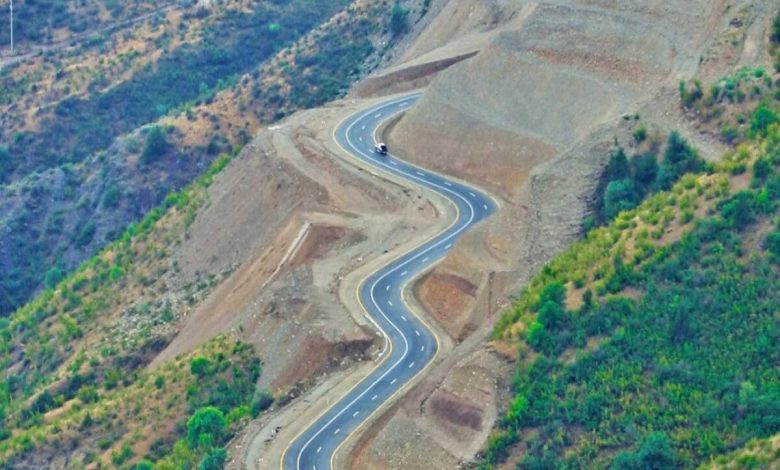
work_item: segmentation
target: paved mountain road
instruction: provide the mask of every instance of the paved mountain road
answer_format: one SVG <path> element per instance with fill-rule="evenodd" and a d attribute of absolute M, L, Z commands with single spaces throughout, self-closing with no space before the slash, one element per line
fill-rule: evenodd
<path fill-rule="evenodd" d="M 382 156 L 373 152 L 375 130 L 387 119 L 413 105 L 421 94 L 415 93 L 379 104 L 350 117 L 340 124 L 335 133 L 336 142 L 355 157 L 379 169 L 435 191 L 449 199 L 457 209 L 457 218 L 447 229 L 391 262 L 365 279 L 359 287 L 360 301 L 374 324 L 380 328 L 387 342 L 380 363 L 369 375 L 326 411 L 291 443 L 283 455 L 281 464 L 284 469 L 304 470 L 331 469 L 334 454 L 340 444 L 384 402 L 425 368 L 436 354 L 438 345 L 435 335 L 411 312 L 402 298 L 402 291 L 405 284 L 421 272 L 430 268 L 445 256 L 459 236 L 467 229 L 493 213 L 496 207 L 492 199 L 478 190 L 400 160 L 390 155 Z"/>

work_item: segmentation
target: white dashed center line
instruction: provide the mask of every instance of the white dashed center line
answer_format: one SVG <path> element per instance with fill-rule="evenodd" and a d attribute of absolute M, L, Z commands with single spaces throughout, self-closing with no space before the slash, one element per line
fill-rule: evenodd
<path fill-rule="evenodd" d="M 422 172 L 418 171 L 416 171 L 417 174 L 421 176 L 425 176 L 426 175 Z"/>
<path fill-rule="evenodd" d="M 359 411 L 355 411 L 352 416 L 352 417 L 356 417 L 359 413 Z"/>
<path fill-rule="evenodd" d="M 395 383 L 397 380 L 395 377 L 390 383 L 391 385 Z"/>
<path fill-rule="evenodd" d="M 390 285 L 387 285 L 386 287 L 386 291 L 389 291 L 390 287 Z"/>
<path fill-rule="evenodd" d="M 421 346 L 420 351 L 424 351 L 425 350 L 425 346 L 423 346 L 425 345 Z"/>
<path fill-rule="evenodd" d="M 412 368 L 413 367 L 415 363 L 413 362 L 409 364 L 408 368 Z"/>
<path fill-rule="evenodd" d="M 450 244 L 446 245 L 445 248 L 446 249 L 448 249 L 452 247 L 452 246 L 451 242 Z"/>
<path fill-rule="evenodd" d="M 392 302 L 388 300 L 388 304 L 391 308 L 393 305 L 393 303 Z"/>
<path fill-rule="evenodd" d="M 403 321 L 408 321 L 406 317 L 404 315 L 400 316 L 402 317 Z"/>
<path fill-rule="evenodd" d="M 339 433 L 341 429 L 339 428 L 334 431 L 334 435 Z"/>
<path fill-rule="evenodd" d="M 418 336 L 420 336 L 420 332 L 417 330 L 415 330 L 415 334 Z"/>
<path fill-rule="evenodd" d="M 422 259 L 421 262 L 424 263 L 428 261 L 429 259 L 429 257 L 426 257 Z"/>
<path fill-rule="evenodd" d="M 404 272 L 400 273 L 400 276 L 404 276 L 409 273 L 407 272 L 409 271 L 402 271 Z"/>
<path fill-rule="evenodd" d="M 322 449 L 322 446 L 319 446 L 316 452 L 316 453 L 320 453 Z"/>
<path fill-rule="evenodd" d="M 450 183 L 445 181 L 444 183 L 446 186 L 450 186 L 451 188 L 452 184 Z"/>
<path fill-rule="evenodd" d="M 375 394 L 371 399 L 371 401 L 375 401 L 378 397 L 379 396 Z"/>
<path fill-rule="evenodd" d="M 472 197 L 476 197 L 476 194 L 472 192 L 469 192 L 469 193 Z"/>

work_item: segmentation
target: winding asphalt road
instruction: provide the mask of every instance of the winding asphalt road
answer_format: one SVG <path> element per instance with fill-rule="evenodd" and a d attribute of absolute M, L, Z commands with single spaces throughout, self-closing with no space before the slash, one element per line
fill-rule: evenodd
<path fill-rule="evenodd" d="M 447 254 L 459 236 L 467 229 L 493 213 L 496 207 L 492 199 L 478 190 L 400 160 L 390 155 L 382 156 L 373 152 L 375 131 L 383 121 L 413 105 L 421 94 L 416 93 L 382 103 L 348 118 L 336 129 L 335 136 L 340 146 L 357 158 L 379 169 L 435 191 L 449 199 L 457 209 L 457 218 L 448 228 L 416 248 L 391 262 L 364 280 L 359 287 L 360 301 L 372 321 L 382 332 L 386 340 L 381 362 L 368 376 L 325 412 L 289 445 L 282 458 L 283 469 L 308 470 L 325 470 L 331 468 L 334 453 L 345 438 L 397 391 L 425 368 L 436 355 L 438 344 L 435 335 L 410 310 L 401 297 L 404 285 L 421 272 L 430 268 Z"/>

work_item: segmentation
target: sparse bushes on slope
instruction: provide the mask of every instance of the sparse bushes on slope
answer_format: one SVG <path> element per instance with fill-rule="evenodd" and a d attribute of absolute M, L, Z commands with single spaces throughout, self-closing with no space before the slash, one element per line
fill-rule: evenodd
<path fill-rule="evenodd" d="M 780 125 L 768 125 L 765 138 L 730 156 L 709 175 L 685 176 L 667 192 L 656 193 L 635 209 L 619 216 L 611 225 L 597 229 L 545 267 L 520 296 L 515 307 L 498 322 L 494 336 L 511 340 L 517 330 L 519 357 L 513 388 L 515 397 L 487 445 L 482 467 L 489 468 L 505 459 L 520 439 L 524 447 L 516 468 L 691 468 L 751 439 L 780 433 L 780 379 L 775 372 L 780 359 L 780 323 L 776 322 L 780 298 L 780 268 L 773 253 L 779 244 L 778 213 L 780 206 Z M 678 241 L 647 243 L 647 231 L 660 222 L 666 209 L 678 210 L 684 204 L 709 206 L 708 216 L 687 222 Z M 752 188 L 727 193 L 735 164 L 749 165 L 756 161 L 765 161 L 754 173 Z M 692 153 L 678 142 L 667 159 L 672 170 L 688 167 Z M 744 243 L 744 235 L 761 223 L 775 226 L 757 246 Z M 567 301 L 560 302 L 562 285 Z"/>

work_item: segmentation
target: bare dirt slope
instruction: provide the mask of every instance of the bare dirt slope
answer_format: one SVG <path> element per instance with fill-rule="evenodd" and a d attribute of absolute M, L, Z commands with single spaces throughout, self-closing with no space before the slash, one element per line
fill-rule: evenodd
<path fill-rule="evenodd" d="M 700 59 L 706 54 L 719 58 L 723 49 L 733 47 L 730 12 L 741 15 L 740 45 L 747 50 L 767 2 L 726 7 L 724 3 L 704 1 L 548 2 L 437 0 L 397 54 L 398 62 L 357 85 L 354 96 L 377 96 L 429 85 L 419 104 L 384 132 L 395 153 L 423 165 L 485 187 L 499 198 L 500 212 L 464 237 L 445 261 L 406 292 L 432 322 L 443 344 L 437 363 L 404 398 L 388 405 L 338 456 L 339 468 L 432 468 L 451 468 L 467 464 L 480 449 L 503 405 L 511 370 L 505 355 L 484 346 L 496 315 L 540 265 L 577 237 L 590 193 L 615 137 L 626 138 L 622 114 L 640 112 L 662 127 L 679 127 L 709 155 L 717 155 L 717 144 L 697 134 L 676 110 L 676 82 L 706 67 L 709 74 L 724 73 L 751 53 L 735 51 L 731 62 Z M 267 468 L 275 466 L 289 441 L 370 369 L 381 342 L 356 301 L 355 289 L 361 279 L 397 254 L 442 228 L 450 219 L 449 206 L 435 196 L 381 177 L 343 154 L 332 140 L 332 128 L 369 101 L 345 100 L 327 107 L 297 114 L 256 137 L 210 189 L 210 205 L 199 213 L 175 256 L 180 283 L 197 282 L 204 274 L 228 273 L 179 325 L 179 334 L 154 362 L 160 364 L 223 331 L 234 331 L 253 343 L 264 361 L 261 385 L 295 400 L 252 422 L 231 444 L 231 468 Z"/>
<path fill-rule="evenodd" d="M 186 352 L 219 333 L 236 329 L 256 346 L 265 363 L 260 384 L 278 393 L 307 386 L 318 374 L 342 366 L 342 361 L 360 359 L 371 352 L 375 336 L 364 320 L 355 321 L 351 316 L 360 311 L 352 305 L 345 309 L 344 302 L 354 302 L 354 291 L 340 294 L 344 278 L 363 263 L 412 239 L 420 227 L 432 226 L 439 210 L 418 193 L 388 182 L 379 183 L 375 176 L 327 150 L 322 143 L 330 139 L 333 124 L 357 108 L 339 106 L 302 113 L 259 135 L 225 171 L 209 190 L 209 205 L 198 214 L 185 240 L 174 255 L 179 284 L 194 282 L 203 273 L 230 273 L 182 322 L 179 333 L 153 362 L 154 366 Z"/>
<path fill-rule="evenodd" d="M 462 239 L 448 259 L 417 283 L 413 294 L 456 345 L 408 395 L 384 413 L 337 457 L 340 468 L 430 468 L 433 460 L 441 468 L 453 468 L 470 463 L 491 428 L 501 401 L 499 379 L 512 376 L 501 358 L 514 353 L 484 348 L 496 314 L 540 266 L 578 237 L 590 194 L 616 137 L 628 146 L 629 132 L 622 116 L 637 113 L 660 129 L 678 128 L 701 149 L 704 158 L 716 158 L 723 152 L 715 139 L 699 132 L 678 111 L 677 82 L 701 74 L 716 78 L 730 73 L 735 66 L 763 58 L 757 38 L 765 37 L 767 12 L 773 2 L 561 0 L 540 2 L 448 1 L 391 69 L 367 79 L 357 91 L 381 93 L 403 85 L 381 88 L 389 73 L 401 79 L 406 66 L 411 68 L 472 51 L 479 52 L 426 79 L 430 84 L 419 103 L 387 131 L 385 138 L 393 150 L 411 161 L 481 185 L 501 199 L 502 209 L 482 227 Z"/>

